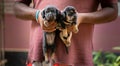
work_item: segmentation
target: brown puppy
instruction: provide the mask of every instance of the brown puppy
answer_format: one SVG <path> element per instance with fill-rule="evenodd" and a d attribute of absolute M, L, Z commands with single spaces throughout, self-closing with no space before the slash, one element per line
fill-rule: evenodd
<path fill-rule="evenodd" d="M 77 23 L 76 20 L 77 22 L 77 17 L 75 8 L 71 6 L 67 6 L 62 13 L 62 18 L 63 16 L 62 20 L 64 20 L 61 22 L 65 23 L 61 25 L 64 25 L 63 28 L 62 30 L 61 28 L 60 37 L 66 46 L 69 47 L 71 43 L 72 32 L 77 33 L 78 32 L 78 28 L 76 24 Z M 68 30 L 68 29 L 72 28 L 72 31 Z"/>
<path fill-rule="evenodd" d="M 41 13 L 43 20 L 43 26 L 47 28 L 47 27 L 51 26 L 50 29 L 51 31 L 49 32 L 44 31 L 43 40 L 43 51 L 45 58 L 46 63 L 49 63 L 49 58 L 48 60 L 49 57 L 47 56 L 50 56 L 50 60 L 53 60 L 54 62 L 54 57 L 55 47 L 56 47 L 54 42 L 55 38 L 55 30 L 53 30 L 51 29 L 56 29 L 58 16 L 60 13 L 60 12 L 56 7 L 52 6 L 47 6 Z M 52 26 L 50 25 L 55 25 L 56 23 L 56 26 Z"/>

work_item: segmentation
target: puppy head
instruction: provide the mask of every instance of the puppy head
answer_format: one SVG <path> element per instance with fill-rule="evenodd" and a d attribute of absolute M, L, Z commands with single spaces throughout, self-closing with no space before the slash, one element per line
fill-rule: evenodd
<path fill-rule="evenodd" d="M 64 17 L 66 21 L 71 23 L 76 21 L 77 16 L 76 13 L 76 9 L 72 6 L 67 6 L 64 10 L 63 12 L 64 16 Z"/>
<path fill-rule="evenodd" d="M 45 8 L 42 12 L 41 14 L 44 19 L 49 22 L 54 21 L 56 20 L 58 15 L 60 12 L 55 6 L 49 6 L 45 7 Z"/>

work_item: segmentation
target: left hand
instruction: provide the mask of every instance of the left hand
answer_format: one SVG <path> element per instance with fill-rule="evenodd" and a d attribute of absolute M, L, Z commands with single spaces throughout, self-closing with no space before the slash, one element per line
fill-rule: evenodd
<path fill-rule="evenodd" d="M 52 32 L 56 30 L 56 28 L 54 28 L 58 25 L 56 24 L 58 23 L 54 22 L 48 26 L 47 27 L 44 25 L 44 21 L 45 21 L 42 17 L 41 13 L 40 11 L 38 19 L 38 23 L 40 23 L 41 28 L 46 32 Z"/>

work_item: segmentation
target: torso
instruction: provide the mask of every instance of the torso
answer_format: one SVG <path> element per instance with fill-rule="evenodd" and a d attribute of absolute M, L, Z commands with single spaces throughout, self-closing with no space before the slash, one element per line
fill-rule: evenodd
<path fill-rule="evenodd" d="M 92 12 L 97 10 L 98 4 L 98 0 L 34 0 L 35 5 L 36 3 L 35 8 L 40 9 L 38 8 L 42 9 L 46 6 L 49 5 L 53 5 L 57 7 L 58 9 L 63 10 L 66 6 L 71 5 L 69 6 L 74 6 L 77 10 L 79 12 Z M 42 2 L 37 2 L 40 1 Z"/>
<path fill-rule="evenodd" d="M 59 63 L 59 59 L 60 60 L 65 63 L 74 64 L 73 66 L 79 66 L 80 63 L 82 65 L 80 66 L 84 66 L 84 63 L 87 66 L 87 65 L 92 66 L 92 53 L 91 55 L 92 51 L 92 37 L 94 24 L 80 24 L 79 27 L 79 32 L 77 34 L 73 34 L 71 42 L 72 42 L 71 46 L 69 48 L 69 55 L 67 55 L 65 51 L 63 42 L 58 38 L 54 39 L 56 40 L 56 44 L 58 45 L 59 44 L 56 49 L 56 55 L 57 59 L 56 59 Z M 48 5 L 53 5 L 57 7 L 58 9 L 63 10 L 66 6 L 71 5 L 69 6 L 74 6 L 77 10 L 79 12 L 85 13 L 89 12 L 93 12 L 97 10 L 98 4 L 97 0 L 34 0 L 34 4 L 36 4 L 35 7 L 36 9 L 40 9 L 40 10 L 47 6 Z M 41 30 L 40 25 L 35 22 L 32 22 L 31 36 L 31 40 L 30 43 L 31 43 L 31 48 L 35 47 L 37 48 L 41 48 L 38 46 L 42 46 L 39 44 L 42 43 L 42 28 Z M 30 52 L 35 51 L 37 52 L 39 50 L 35 49 L 37 50 L 33 50 Z M 32 46 L 33 45 L 34 45 L 33 43 L 37 44 L 36 45 L 37 46 Z M 34 54 L 33 57 L 30 58 L 37 58 L 36 57 L 36 56 L 34 57 Z M 60 35 L 58 34 L 57 34 L 58 36 Z"/>

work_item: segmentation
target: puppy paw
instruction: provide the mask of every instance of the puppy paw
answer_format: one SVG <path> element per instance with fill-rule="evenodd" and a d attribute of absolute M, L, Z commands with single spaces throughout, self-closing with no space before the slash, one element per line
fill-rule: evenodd
<path fill-rule="evenodd" d="M 48 21 L 44 21 L 44 24 L 47 28 L 49 26 Z"/>
<path fill-rule="evenodd" d="M 45 53 L 45 63 L 48 64 L 49 63 L 48 54 L 49 53 Z"/>
<path fill-rule="evenodd" d="M 71 44 L 69 43 L 70 44 L 66 44 L 66 47 L 70 47 Z"/>
<path fill-rule="evenodd" d="M 71 45 L 71 41 L 66 41 L 66 46 L 69 47 Z"/>
<path fill-rule="evenodd" d="M 79 29 L 78 31 L 78 28 L 74 30 L 74 33 L 78 33 Z"/>
<path fill-rule="evenodd" d="M 52 59 L 52 63 L 55 63 L 55 61 L 56 60 Z"/>
<path fill-rule="evenodd" d="M 45 61 L 46 64 L 50 63 L 49 62 L 49 60 Z"/>
<path fill-rule="evenodd" d="M 74 33 L 78 33 L 79 30 L 77 26 L 75 26 L 73 30 Z"/>
<path fill-rule="evenodd" d="M 66 47 L 69 47 L 71 45 L 71 41 L 65 40 L 63 41 Z"/>
<path fill-rule="evenodd" d="M 61 32 L 63 36 L 63 37 L 67 37 L 68 35 L 67 29 L 65 29 Z"/>

